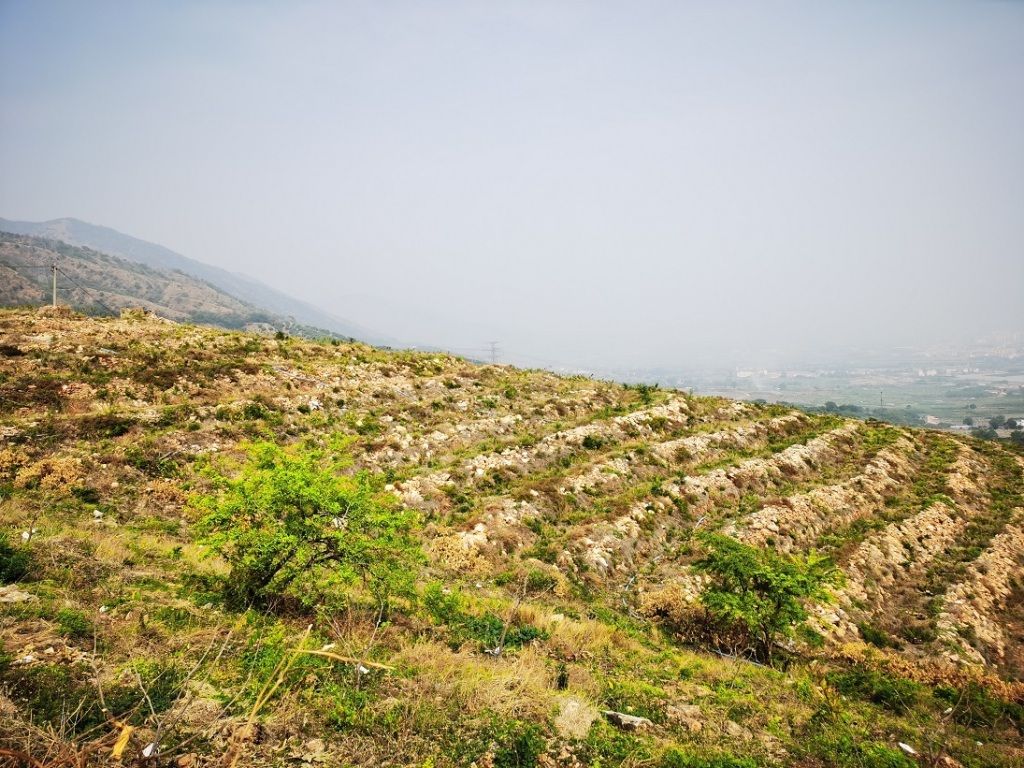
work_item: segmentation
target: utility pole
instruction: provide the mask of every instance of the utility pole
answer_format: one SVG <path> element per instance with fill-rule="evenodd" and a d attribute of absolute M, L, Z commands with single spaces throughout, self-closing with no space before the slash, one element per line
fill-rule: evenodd
<path fill-rule="evenodd" d="M 498 352 L 499 352 L 498 347 L 499 342 L 495 341 L 490 341 L 489 343 L 490 355 L 492 364 L 496 364 Z"/>
<path fill-rule="evenodd" d="M 57 305 L 57 267 L 55 263 L 51 265 L 52 281 L 52 306 L 55 308 Z"/>

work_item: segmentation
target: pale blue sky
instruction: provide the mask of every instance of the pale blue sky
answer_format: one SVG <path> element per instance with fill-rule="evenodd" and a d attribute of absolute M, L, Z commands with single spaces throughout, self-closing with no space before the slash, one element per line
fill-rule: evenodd
<path fill-rule="evenodd" d="M 825 349 L 842 343 L 923 342 L 999 328 L 1024 330 L 1024 3 L 1012 2 L 277 2 L 0 2 L 0 217 L 37 220 L 71 215 L 165 245 L 194 258 L 251 274 L 337 313 L 395 336 L 466 347 L 499 337 L 510 351 L 566 362 L 672 364 L 763 349 Z"/>

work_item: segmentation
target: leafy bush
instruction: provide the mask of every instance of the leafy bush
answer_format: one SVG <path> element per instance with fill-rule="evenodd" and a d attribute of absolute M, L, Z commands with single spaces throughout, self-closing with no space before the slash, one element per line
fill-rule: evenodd
<path fill-rule="evenodd" d="M 953 707 L 952 717 L 959 723 L 970 726 L 992 728 L 1004 723 L 1011 724 L 1024 733 L 1024 704 L 1005 701 L 994 696 L 983 686 L 976 682 L 971 682 L 961 689 L 950 686 L 941 686 L 935 689 L 935 696 Z"/>
<path fill-rule="evenodd" d="M 622 765 L 626 760 L 637 761 L 651 757 L 647 743 L 630 734 L 621 731 L 602 721 L 594 724 L 577 755 L 584 760 L 584 764 L 593 766 Z"/>
<path fill-rule="evenodd" d="M 80 487 L 75 487 L 71 489 L 72 494 L 76 499 L 84 504 L 95 505 L 99 504 L 101 500 L 100 494 L 95 488 L 82 486 Z"/>
<path fill-rule="evenodd" d="M 493 737 L 496 744 L 492 765 L 496 768 L 532 768 L 537 765 L 538 759 L 545 749 L 546 743 L 540 728 L 538 725 L 517 720 L 498 724 L 493 728 Z"/>
<path fill-rule="evenodd" d="M 729 537 L 706 533 L 700 537 L 708 551 L 704 557 L 695 563 L 695 568 L 711 577 L 701 596 L 701 602 L 712 621 L 734 631 L 739 630 L 749 636 L 755 655 L 771 664 L 774 646 L 780 638 L 791 636 L 795 625 L 808 617 L 806 602 L 828 599 L 827 585 L 838 583 L 841 575 L 830 559 L 811 553 L 805 556 L 790 556 L 779 554 L 769 549 L 752 547 Z"/>
<path fill-rule="evenodd" d="M 178 465 L 173 453 L 165 452 L 155 446 L 152 441 L 144 441 L 125 447 L 124 460 L 126 464 L 150 476 L 167 478 L 174 477 L 178 472 Z"/>
<path fill-rule="evenodd" d="M 81 417 L 78 422 L 79 435 L 84 438 L 109 438 L 118 437 L 129 432 L 136 422 L 131 416 L 112 413 L 106 413 Z"/>
<path fill-rule="evenodd" d="M 914 768 L 917 764 L 904 754 L 884 744 L 872 741 L 863 733 L 839 724 L 834 724 L 828 727 L 815 729 L 802 744 L 803 750 L 821 759 L 821 764 L 835 766 L 839 768 Z"/>
<path fill-rule="evenodd" d="M 86 665 L 43 664 L 28 666 L 14 666 L 4 672 L 2 680 L 8 695 L 39 723 L 66 730 L 68 735 L 86 732 L 106 723 L 110 715 L 138 726 L 149 716 L 149 703 L 157 713 L 168 710 L 180 694 L 184 673 L 178 667 L 160 662 L 139 662 L 134 666 L 150 698 L 146 701 L 134 680 L 103 687 L 107 712 L 103 712 L 90 666 Z"/>
<path fill-rule="evenodd" d="M 830 672 L 826 677 L 840 692 L 846 695 L 861 698 L 884 707 L 896 713 L 906 712 L 916 701 L 920 688 L 919 684 L 907 679 L 890 677 L 876 670 L 859 665 L 846 670 Z"/>
<path fill-rule="evenodd" d="M 93 632 L 93 626 L 85 614 L 80 611 L 69 608 L 63 608 L 55 615 L 55 620 L 59 628 L 60 634 L 70 638 L 79 639 L 90 637 Z"/>
<path fill-rule="evenodd" d="M 382 492 L 383 480 L 365 473 L 341 475 L 343 460 L 326 461 L 321 454 L 308 451 L 288 452 L 270 443 L 256 443 L 250 448 L 249 459 L 236 477 L 213 476 L 220 492 L 194 500 L 197 507 L 205 513 L 198 526 L 206 535 L 205 542 L 224 557 L 232 568 L 227 584 L 229 602 L 237 606 L 250 605 L 268 606 L 288 593 L 316 599 L 332 588 L 362 582 L 379 602 L 386 605 L 392 595 L 413 596 L 415 576 L 424 557 L 413 534 L 418 519 L 414 512 L 398 507 L 393 496 Z"/>
<path fill-rule="evenodd" d="M 866 642 L 879 648 L 889 648 L 900 649 L 904 646 L 883 630 L 875 627 L 867 622 L 860 622 L 857 626 L 861 635 Z"/>
<path fill-rule="evenodd" d="M 923 621 L 918 621 L 905 624 L 901 629 L 901 636 L 911 643 L 916 645 L 920 645 L 932 642 L 937 639 L 937 632 L 933 622 Z"/>
<path fill-rule="evenodd" d="M 25 549 L 11 546 L 6 533 L 0 533 L 0 583 L 7 584 L 21 580 L 28 575 L 31 559 L 29 552 Z"/>
<path fill-rule="evenodd" d="M 423 595 L 423 605 L 436 623 L 448 626 L 451 644 L 456 647 L 469 640 L 481 643 L 484 648 L 492 649 L 501 644 L 503 648 L 518 647 L 547 636 L 543 631 L 531 625 L 521 625 L 511 624 L 505 629 L 505 620 L 489 611 L 479 615 L 471 614 L 464 609 L 461 595 L 456 591 L 446 592 L 442 585 L 436 582 L 427 586 Z M 500 643 L 504 632 L 504 644 Z"/>
<path fill-rule="evenodd" d="M 639 383 L 635 385 L 623 384 L 624 388 L 628 390 L 632 389 L 636 391 L 642 404 L 649 405 L 653 402 L 654 394 L 659 388 L 658 384 Z"/>

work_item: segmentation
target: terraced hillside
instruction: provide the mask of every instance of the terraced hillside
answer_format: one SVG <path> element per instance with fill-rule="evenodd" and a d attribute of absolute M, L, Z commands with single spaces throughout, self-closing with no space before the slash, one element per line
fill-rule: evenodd
<path fill-rule="evenodd" d="M 1024 460 L 1003 447 L 958 437 L 732 401 L 362 346 L 221 332 L 130 313 L 120 319 L 89 319 L 62 312 L 3 311 L 0 328 L 0 763 L 37 765 L 558 766 L 969 766 L 1024 765 Z M 715 531 L 755 552 L 828 554 L 845 575 L 778 646 L 769 666 L 744 647 L 710 640 L 702 599 L 711 577 L 703 564 Z M 328 533 L 288 527 L 285 548 L 324 535 L 324 560 L 307 559 L 270 600 L 233 601 L 255 561 L 232 560 L 266 507 L 284 498 L 288 510 L 325 509 Z M 335 467 L 344 456 L 343 474 L 385 513 L 359 556 L 344 561 L 329 547 L 356 533 L 350 509 L 324 506 L 324 491 L 246 484 L 281 466 L 292 484 L 314 465 Z M 385 571 L 393 550 L 411 553 L 396 570 Z M 232 492 L 236 511 L 211 522 Z M 265 444 L 286 446 L 292 465 Z"/>

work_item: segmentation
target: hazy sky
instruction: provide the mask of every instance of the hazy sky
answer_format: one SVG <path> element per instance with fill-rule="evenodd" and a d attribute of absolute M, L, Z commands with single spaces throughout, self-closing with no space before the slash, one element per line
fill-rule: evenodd
<path fill-rule="evenodd" d="M 1024 3 L 1016 2 L 476 2 L 0 2 L 0 216 L 33 220 L 72 216 L 166 245 L 188 256 L 255 276 L 338 314 L 405 339 L 472 348 L 494 338 L 522 360 L 675 366 L 762 350 L 833 349 L 836 345 L 930 341 L 993 329 L 1024 330 Z"/>

